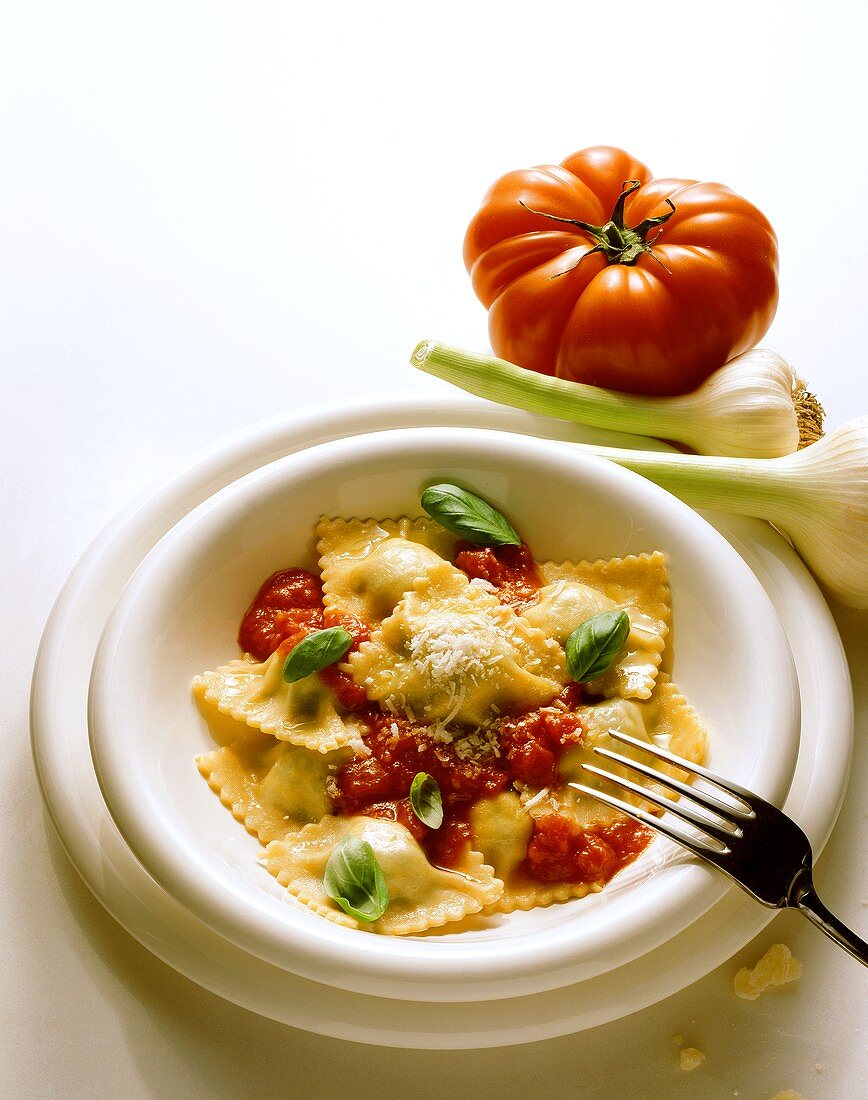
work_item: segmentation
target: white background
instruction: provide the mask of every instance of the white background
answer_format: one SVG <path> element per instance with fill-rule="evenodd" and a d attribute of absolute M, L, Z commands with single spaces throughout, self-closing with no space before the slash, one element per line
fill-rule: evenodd
<path fill-rule="evenodd" d="M 460 261 L 463 232 L 486 186 L 508 169 L 559 159 L 588 144 L 621 144 L 661 174 L 722 180 L 756 203 L 773 222 L 781 245 L 781 305 L 766 342 L 791 360 L 824 399 L 830 428 L 865 410 L 866 180 L 864 6 L 856 3 L 568 3 L 295 5 L 287 3 L 30 3 L 6 12 L 0 32 L 0 401 L 3 495 L 0 658 L 2 1001 L 0 1092 L 23 1097 L 513 1097 L 770 1097 L 784 1087 L 829 1100 L 864 1095 L 866 973 L 794 914 L 785 914 L 732 962 L 657 1007 L 588 1033 L 509 1050 L 450 1053 L 385 1052 L 293 1031 L 223 1002 L 175 974 L 124 933 L 80 884 L 43 815 L 28 750 L 27 682 L 40 634 L 56 593 L 86 544 L 131 496 L 167 478 L 218 437 L 268 415 L 334 397 L 388 391 L 443 392 L 446 387 L 405 366 L 411 347 L 425 335 L 480 349 L 487 346 L 485 318 Z M 856 750 L 849 797 L 816 875 L 820 892 L 833 911 L 866 934 L 867 617 L 833 605 L 853 671 L 857 710 Z M 734 999 L 731 975 L 776 939 L 789 943 L 806 968 L 801 983 L 749 1005 Z M 678 1071 L 675 1032 L 707 1053 L 706 1064 L 689 1076 Z"/>

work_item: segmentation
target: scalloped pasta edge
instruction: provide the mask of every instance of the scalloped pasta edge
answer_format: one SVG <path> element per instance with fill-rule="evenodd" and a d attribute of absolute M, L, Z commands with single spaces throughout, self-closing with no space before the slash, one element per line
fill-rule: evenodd
<path fill-rule="evenodd" d="M 235 820 L 244 825 L 245 829 L 264 846 L 274 840 L 280 839 L 290 832 L 298 831 L 298 827 L 284 814 L 275 809 L 269 809 L 250 799 L 244 788 L 244 780 L 235 775 L 221 783 L 217 766 L 209 766 L 209 762 L 217 763 L 216 758 L 227 751 L 234 752 L 234 746 L 226 746 L 196 757 L 197 768 L 219 800 L 230 812 Z M 248 770 L 248 775 L 253 776 L 252 770 Z"/>
<path fill-rule="evenodd" d="M 576 580 L 587 583 L 582 577 L 600 578 L 617 583 L 617 570 L 623 570 L 625 566 L 644 566 L 662 572 L 663 578 L 647 589 L 648 597 L 654 596 L 664 613 L 659 616 L 660 620 L 666 627 L 661 636 L 664 641 L 671 627 L 671 610 L 670 587 L 668 580 L 668 569 L 664 553 L 656 550 L 622 557 L 598 558 L 593 561 L 566 559 L 562 561 L 547 560 L 536 564 L 548 584 L 563 577 L 555 576 L 551 581 L 548 576 L 548 569 L 561 569 L 569 571 Z"/>
<path fill-rule="evenodd" d="M 531 885 L 526 889 L 511 889 L 506 886 L 500 899 L 484 909 L 484 913 L 508 913 L 518 911 L 529 911 L 535 908 L 544 908 L 550 905 L 581 898 L 593 893 L 599 893 L 604 889 L 605 883 L 595 882 L 593 883 L 557 883 L 546 886 L 541 883 L 539 889 Z"/>

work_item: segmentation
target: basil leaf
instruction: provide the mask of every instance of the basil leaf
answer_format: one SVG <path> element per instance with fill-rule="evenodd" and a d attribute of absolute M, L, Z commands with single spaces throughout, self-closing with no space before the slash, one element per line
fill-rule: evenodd
<path fill-rule="evenodd" d="M 311 634 L 306 637 L 291 650 L 284 665 L 283 675 L 287 682 L 293 683 L 334 663 L 343 656 L 352 644 L 353 640 L 351 635 L 341 627 L 331 627 Z"/>
<path fill-rule="evenodd" d="M 622 610 L 599 613 L 584 622 L 568 637 L 566 644 L 566 657 L 567 669 L 574 682 L 581 683 L 592 680 L 601 675 L 614 663 L 629 635 L 631 626 L 627 612 Z"/>
<path fill-rule="evenodd" d="M 427 487 L 421 495 L 421 504 L 426 513 L 452 533 L 478 545 L 521 545 L 521 539 L 505 517 L 480 498 L 455 485 L 444 483 Z"/>
<path fill-rule="evenodd" d="M 439 829 L 443 821 L 443 811 L 441 791 L 437 782 L 432 776 L 424 772 L 419 772 L 414 777 L 411 784 L 409 795 L 412 809 L 415 815 L 427 826 L 433 829 Z"/>
<path fill-rule="evenodd" d="M 335 846 L 326 865 L 323 882 L 326 893 L 349 915 L 359 920 L 369 923 L 381 918 L 389 903 L 389 893 L 381 868 L 370 843 L 358 837 L 348 836 Z"/>

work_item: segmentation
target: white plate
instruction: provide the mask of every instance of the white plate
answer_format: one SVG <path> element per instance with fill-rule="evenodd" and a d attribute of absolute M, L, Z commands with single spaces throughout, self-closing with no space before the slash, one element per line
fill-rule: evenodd
<path fill-rule="evenodd" d="M 292 901 L 260 863 L 261 846 L 228 814 L 202 780 L 192 761 L 214 747 L 189 690 L 196 673 L 223 663 L 232 655 L 239 617 L 264 577 L 291 564 L 312 567 L 311 531 L 322 513 L 391 516 L 417 512 L 420 486 L 432 478 L 471 485 L 509 514 L 543 559 L 597 560 L 657 549 L 667 557 L 675 607 L 672 676 L 712 730 L 709 766 L 778 803 L 788 792 L 798 749 L 798 688 L 788 643 L 770 600 L 743 560 L 714 528 L 675 497 L 629 471 L 561 443 L 480 429 L 411 428 L 331 441 L 264 466 L 211 497 L 165 535 L 128 583 L 98 647 L 90 691 L 91 748 L 105 802 L 134 855 L 171 895 L 226 939 L 276 965 L 325 984 L 377 996 L 458 1002 L 517 996 L 571 984 L 622 965 L 674 937 L 721 898 L 729 886 L 673 845 L 655 843 L 631 866 L 632 889 L 621 875 L 612 887 L 582 900 L 479 920 L 458 933 L 447 927 L 430 936 L 372 936 L 336 926 Z"/>
<path fill-rule="evenodd" d="M 83 556 L 59 598 L 43 637 L 34 677 L 32 707 L 34 753 L 45 799 L 70 858 L 98 899 L 144 945 L 190 979 L 251 1010 L 318 1033 L 365 1042 L 408 1047 L 449 1048 L 502 1045 L 537 1040 L 598 1025 L 669 996 L 726 960 L 766 924 L 772 915 L 735 889 L 678 937 L 625 966 L 575 985 L 522 998 L 455 1004 L 396 1001 L 337 990 L 302 979 L 252 957 L 207 928 L 157 886 L 124 845 L 101 800 L 88 748 L 86 716 L 88 678 L 98 638 L 127 579 L 162 535 L 195 506 L 223 486 L 264 463 L 315 443 L 365 431 L 412 425 L 477 425 L 565 439 L 612 441 L 612 437 L 465 400 L 395 399 L 359 403 L 340 409 L 310 410 L 252 428 L 224 443 L 177 480 L 113 523 Z M 713 522 L 748 561 L 770 595 L 790 642 L 800 682 L 803 724 L 798 763 L 785 808 L 803 826 L 819 852 L 829 834 L 844 793 L 852 734 L 852 704 L 847 666 L 832 618 L 812 579 L 783 539 L 761 522 L 713 516 Z"/>

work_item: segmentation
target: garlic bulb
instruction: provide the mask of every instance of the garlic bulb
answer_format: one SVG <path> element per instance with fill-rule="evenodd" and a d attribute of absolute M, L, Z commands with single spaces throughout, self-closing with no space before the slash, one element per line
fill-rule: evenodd
<path fill-rule="evenodd" d="M 693 393 L 660 401 L 669 408 L 661 410 L 676 418 L 677 440 L 701 454 L 749 457 L 778 457 L 792 453 L 801 445 L 813 442 L 822 435 L 822 409 L 782 357 L 769 349 L 755 348 L 733 359 L 715 372 Z"/>
<path fill-rule="evenodd" d="M 448 381 L 473 394 L 534 413 L 540 413 L 596 427 L 661 438 L 681 443 L 700 453 L 750 457 L 779 457 L 822 436 L 822 409 L 782 357 L 767 349 L 751 349 L 722 366 L 695 392 L 677 397 L 659 398 L 632 395 L 541 375 L 496 358 L 465 351 L 434 341 L 421 341 L 409 360 L 415 367 Z"/>
<path fill-rule="evenodd" d="M 868 610 L 868 417 L 861 417 L 848 422 L 819 441 L 795 453 L 772 459 L 721 458 L 581 446 L 645 476 L 694 506 L 763 518 L 773 523 L 789 536 L 795 549 L 815 575 L 844 605 Z"/>

